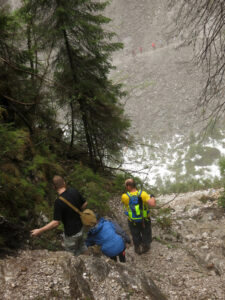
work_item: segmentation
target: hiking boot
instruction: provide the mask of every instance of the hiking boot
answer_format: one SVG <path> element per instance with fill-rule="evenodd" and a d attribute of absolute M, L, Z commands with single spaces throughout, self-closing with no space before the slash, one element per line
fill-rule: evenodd
<path fill-rule="evenodd" d="M 141 251 L 140 246 L 134 246 L 135 253 L 136 252 L 139 256 L 141 253 Z"/>
<path fill-rule="evenodd" d="M 148 245 L 143 245 L 142 248 L 142 253 L 146 253 L 150 250 L 150 246 Z"/>

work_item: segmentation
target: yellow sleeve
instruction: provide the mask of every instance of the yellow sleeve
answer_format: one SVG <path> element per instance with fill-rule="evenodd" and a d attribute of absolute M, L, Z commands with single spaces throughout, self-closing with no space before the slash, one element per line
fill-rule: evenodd
<path fill-rule="evenodd" d="M 145 205 L 150 198 L 150 195 L 148 194 L 144 191 L 142 191 L 141 196 L 143 202 Z"/>
<path fill-rule="evenodd" d="M 123 194 L 121 198 L 121 202 L 127 207 L 129 204 L 129 198 L 127 194 Z"/>

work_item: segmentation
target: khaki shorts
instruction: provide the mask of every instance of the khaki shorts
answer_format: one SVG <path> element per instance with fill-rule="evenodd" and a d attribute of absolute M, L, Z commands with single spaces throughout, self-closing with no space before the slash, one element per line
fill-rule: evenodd
<path fill-rule="evenodd" d="M 64 237 L 64 246 L 66 250 L 67 251 L 71 252 L 75 255 L 79 255 L 83 253 L 87 250 L 87 246 L 85 244 L 85 236 L 83 230 L 81 230 L 81 231 L 74 235 L 69 237 L 64 234 L 63 239 Z"/>

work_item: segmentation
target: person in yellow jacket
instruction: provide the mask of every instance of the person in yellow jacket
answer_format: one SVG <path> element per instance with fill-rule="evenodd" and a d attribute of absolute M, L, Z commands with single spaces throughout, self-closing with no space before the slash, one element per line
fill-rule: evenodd
<path fill-rule="evenodd" d="M 151 221 L 150 216 L 149 207 L 153 207 L 157 204 L 154 196 L 147 193 L 141 190 L 137 190 L 136 184 L 133 179 L 128 179 L 125 181 L 125 185 L 127 192 L 123 194 L 121 200 L 124 205 L 125 209 L 125 213 L 128 217 L 128 223 L 129 227 L 132 237 L 135 251 L 138 255 L 146 252 L 150 249 L 150 245 L 152 241 L 152 236 Z"/>

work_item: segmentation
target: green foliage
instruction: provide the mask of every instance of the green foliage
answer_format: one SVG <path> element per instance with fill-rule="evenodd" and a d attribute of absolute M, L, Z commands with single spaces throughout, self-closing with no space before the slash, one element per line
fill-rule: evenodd
<path fill-rule="evenodd" d="M 115 176 L 113 183 L 113 188 L 115 192 L 116 193 L 120 195 L 121 194 L 124 192 L 124 184 L 127 177 L 126 178 L 125 174 L 119 174 Z"/>
<path fill-rule="evenodd" d="M 221 207 L 225 208 L 225 157 L 223 157 L 219 162 L 221 175 L 222 177 L 224 190 L 223 194 L 219 197 L 218 201 L 218 205 Z"/>
<path fill-rule="evenodd" d="M 62 169 L 56 162 L 56 156 L 47 151 L 42 153 L 49 156 L 42 156 L 40 153 L 35 155 L 35 151 L 39 151 L 43 149 L 36 150 L 32 144 L 28 130 L 19 129 L 15 129 L 12 124 L 4 124 L 4 123 L 0 125 L 1 160 L 0 169 L 0 177 L 1 195 L 0 210 L 2 215 L 17 222 L 28 220 L 30 217 L 35 215 L 35 207 L 41 204 L 44 198 L 48 193 L 48 180 L 52 179 L 53 176 L 56 172 L 62 174 Z M 45 211 L 50 211 L 47 207 Z"/>
<path fill-rule="evenodd" d="M 163 229 L 169 230 L 171 228 L 172 224 L 171 213 L 171 209 L 169 208 L 161 208 L 157 213 L 156 220 L 157 224 Z"/>
<path fill-rule="evenodd" d="M 0 11 L 0 137 L 1 150 L 0 155 L 1 160 L 0 167 L 0 213 L 11 221 L 20 224 L 28 223 L 27 228 L 36 222 L 37 215 L 42 211 L 48 218 L 52 218 L 52 206 L 55 194 L 50 183 L 54 174 L 65 175 L 68 171 L 70 183 L 76 187 L 87 200 L 90 207 L 105 213 L 108 209 L 107 202 L 113 190 L 110 180 L 82 165 L 76 164 L 71 173 L 71 165 L 76 161 L 83 161 L 95 170 L 104 170 L 104 165 L 120 157 L 122 146 L 130 144 L 131 140 L 128 135 L 129 121 L 124 115 L 123 107 L 119 99 L 124 96 L 121 85 L 113 84 L 108 76 L 112 68 L 111 59 L 113 52 L 122 48 L 122 44 L 113 41 L 114 33 L 104 29 L 110 20 L 101 14 L 108 3 L 88 0 L 77 1 L 23 0 L 19 9 L 13 12 L 1 6 Z M 65 130 L 62 125 L 57 122 L 57 118 L 59 109 L 70 114 Z M 40 240 L 41 247 L 45 246 L 45 240 Z M 117 182 L 114 189 L 119 189 Z M 0 243 L 4 243 L 4 236 L 2 238 Z"/>
<path fill-rule="evenodd" d="M 184 177 L 180 177 L 179 180 L 180 181 L 172 182 L 169 180 L 165 181 L 160 183 L 162 184 L 158 186 L 158 192 L 161 194 L 182 193 L 183 193 L 200 190 L 211 188 L 220 188 L 222 185 L 222 181 L 216 177 L 213 179 L 206 179 L 200 180 L 192 178 L 191 179 L 187 179 Z"/>
<path fill-rule="evenodd" d="M 225 177 L 225 157 L 224 157 L 220 159 L 219 163 L 221 175 L 224 179 Z"/>
<path fill-rule="evenodd" d="M 60 165 L 55 162 L 56 160 L 56 158 L 54 154 L 52 154 L 48 153 L 50 154 L 46 157 L 39 154 L 35 155 L 32 162 L 27 169 L 29 171 L 31 171 L 36 174 L 36 176 L 40 179 L 45 179 L 45 177 L 49 180 L 51 180 L 56 173 L 61 175 L 64 174 L 64 170 L 63 169 Z"/>
<path fill-rule="evenodd" d="M 121 86 L 113 84 L 108 78 L 108 74 L 113 67 L 110 61 L 111 54 L 122 47 L 121 43 L 112 42 L 113 33 L 105 30 L 103 26 L 111 20 L 101 15 L 108 2 L 80 1 L 38 1 L 28 0 L 22 9 L 23 15 L 28 13 L 33 16 L 33 23 L 39 24 L 39 19 L 44 19 L 42 26 L 49 27 L 45 35 L 43 31 L 42 41 L 45 40 L 47 45 L 54 45 L 55 57 L 54 64 L 52 64 L 52 69 L 54 73 L 56 85 L 55 93 L 59 104 L 68 107 L 68 111 L 70 111 L 69 130 L 71 130 L 70 143 L 71 148 L 76 147 L 81 144 L 88 149 L 88 155 L 94 169 L 98 164 L 102 165 L 119 154 L 121 150 L 121 146 L 130 142 L 127 136 L 127 131 L 130 123 L 123 113 L 123 109 L 118 100 L 125 93 L 121 91 Z M 43 12 L 47 9 L 50 13 L 43 18 Z M 76 142 L 74 138 L 75 131 L 79 131 Z M 75 123 L 78 124 L 79 130 L 76 130 Z M 37 8 L 33 15 L 33 6 Z"/>
<path fill-rule="evenodd" d="M 120 195 L 125 192 L 126 188 L 125 190 L 125 180 L 129 178 L 133 178 L 133 176 L 131 174 L 127 173 L 119 173 L 121 174 L 116 174 L 113 180 L 113 186 L 112 184 L 113 189 L 113 193 Z M 137 178 L 135 178 L 135 181 L 139 183 L 142 182 Z"/>
<path fill-rule="evenodd" d="M 76 164 L 73 171 L 71 173 L 68 178 L 68 181 L 71 186 L 75 186 L 84 197 L 88 203 L 88 207 L 93 208 L 96 212 L 101 213 L 106 213 L 109 209 L 107 202 L 110 197 L 110 193 L 106 191 L 108 186 L 110 182 L 106 179 L 98 174 L 93 172 L 91 169 L 81 164 Z"/>
<path fill-rule="evenodd" d="M 212 199 L 210 196 L 204 195 L 198 200 L 205 204 L 206 203 Z"/>
<path fill-rule="evenodd" d="M 5 188 L 1 190 L 1 202 L 0 206 L 1 214 L 6 217 L 15 219 L 19 218 L 28 220 L 29 216 L 30 218 L 30 214 L 33 210 L 35 200 L 40 196 L 35 186 L 26 179 L 9 175 L 3 172 L 0 172 L 0 185 Z"/>
<path fill-rule="evenodd" d="M 192 144 L 189 149 L 186 157 L 187 161 L 186 165 L 188 168 L 188 164 L 192 163 L 192 166 L 204 166 L 211 165 L 215 159 L 221 158 L 220 157 L 220 152 L 218 149 L 210 147 L 203 146 L 200 144 Z M 199 158 L 195 158 L 196 155 L 200 156 Z M 190 159 L 194 159 L 194 161 L 190 161 Z"/>
<path fill-rule="evenodd" d="M 62 249 L 64 249 L 61 244 L 61 240 L 60 235 L 62 232 L 63 231 L 56 229 L 58 230 L 49 231 L 44 234 L 37 239 L 32 239 L 31 242 L 32 249 L 46 249 L 50 251 L 64 250 Z"/>
<path fill-rule="evenodd" d="M 16 159 L 20 161 L 24 159 L 26 154 L 29 155 L 26 151 L 30 145 L 30 140 L 29 133 L 26 131 L 22 129 L 16 129 L 10 124 L 0 124 L 0 139 L 1 149 L 0 156 L 1 160 L 4 159 Z"/>
<path fill-rule="evenodd" d="M 223 208 L 225 208 L 225 193 L 222 193 L 224 194 L 220 196 L 218 200 L 218 205 Z"/>

